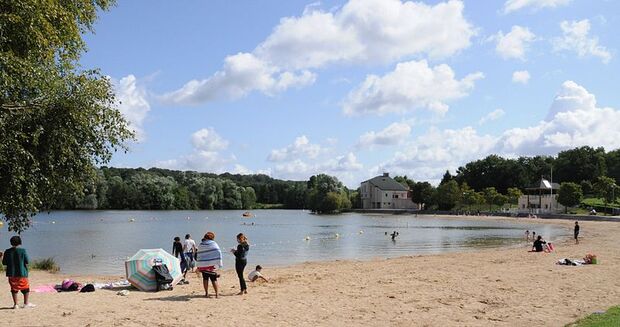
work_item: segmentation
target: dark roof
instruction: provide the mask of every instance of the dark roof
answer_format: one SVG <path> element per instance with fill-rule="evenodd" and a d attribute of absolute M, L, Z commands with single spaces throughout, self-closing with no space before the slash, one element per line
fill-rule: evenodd
<path fill-rule="evenodd" d="M 526 189 L 529 190 L 551 190 L 551 189 L 555 190 L 559 190 L 560 186 L 560 184 L 556 183 L 552 183 L 545 179 L 542 179 L 537 183 Z"/>
<path fill-rule="evenodd" d="M 391 177 L 383 175 L 384 176 L 378 176 L 373 178 L 366 181 L 374 185 L 380 189 L 382 190 L 395 191 L 408 191 L 408 188 L 391 178 Z"/>

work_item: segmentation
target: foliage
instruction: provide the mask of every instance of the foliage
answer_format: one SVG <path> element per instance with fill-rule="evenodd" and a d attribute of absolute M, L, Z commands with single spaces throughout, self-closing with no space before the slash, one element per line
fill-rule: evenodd
<path fill-rule="evenodd" d="M 434 194 L 434 201 L 437 206 L 439 210 L 450 210 L 455 207 L 456 204 L 460 202 L 461 198 L 461 191 L 456 181 L 452 179 L 443 184 L 439 185 L 436 190 Z"/>
<path fill-rule="evenodd" d="M 605 176 L 601 176 L 597 178 L 596 182 L 593 186 L 594 190 L 599 197 L 603 198 L 605 205 L 615 202 L 615 201 L 618 196 L 618 187 L 613 179 L 609 177 Z"/>
<path fill-rule="evenodd" d="M 583 197 L 583 193 L 580 185 L 571 182 L 567 182 L 561 184 L 558 194 L 558 202 L 567 208 L 576 206 L 580 203 Z"/>
<path fill-rule="evenodd" d="M 555 179 L 564 182 L 570 182 L 579 183 L 584 180 L 594 181 L 597 177 L 606 175 L 605 150 L 601 147 L 595 149 L 588 146 L 581 147 L 560 152 L 557 157 L 554 163 L 554 171 Z"/>
<path fill-rule="evenodd" d="M 307 184 L 308 190 L 309 190 L 307 203 L 310 210 L 317 213 L 330 213 L 339 212 L 343 210 L 351 208 L 348 191 L 339 180 L 335 177 L 323 174 L 311 176 Z"/>
<path fill-rule="evenodd" d="M 511 204 L 517 204 L 519 199 L 523 194 L 523 193 L 520 189 L 513 187 L 507 189 L 507 197 L 508 201 L 507 202 Z"/>
<path fill-rule="evenodd" d="M 117 107 L 110 80 L 95 70 L 81 70 L 78 65 L 79 58 L 85 47 L 81 34 L 91 31 L 97 17 L 98 10 L 107 10 L 113 2 L 104 0 L 49 1 L 17 0 L 0 2 L 0 145 L 0 210 L 3 214 L 10 230 L 19 232 L 29 227 L 31 215 L 61 200 L 80 197 L 88 185 L 96 178 L 94 166 L 109 161 L 113 152 L 125 148 L 124 142 L 133 136 Z M 96 205 L 91 196 L 84 204 L 88 206 Z"/>
<path fill-rule="evenodd" d="M 592 314 L 571 324 L 566 325 L 572 327 L 611 327 L 620 326 L 620 306 L 616 306 L 609 309 L 603 314 Z"/>
<path fill-rule="evenodd" d="M 411 191 L 411 195 L 413 203 L 423 204 L 428 207 L 433 204 L 434 193 L 435 191 L 434 187 L 430 183 L 426 182 L 417 182 L 412 185 Z"/>
<path fill-rule="evenodd" d="M 29 268 L 33 269 L 34 270 L 38 270 L 47 271 L 53 273 L 60 271 L 60 268 L 53 257 L 50 257 L 50 258 L 34 260 L 33 262 L 29 264 Z"/>

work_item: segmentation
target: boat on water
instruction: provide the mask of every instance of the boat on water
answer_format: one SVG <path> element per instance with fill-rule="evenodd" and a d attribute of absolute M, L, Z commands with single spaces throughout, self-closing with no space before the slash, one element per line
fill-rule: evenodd
<path fill-rule="evenodd" d="M 249 212 L 247 211 L 243 213 L 242 216 L 246 218 L 251 218 L 253 215 Z"/>

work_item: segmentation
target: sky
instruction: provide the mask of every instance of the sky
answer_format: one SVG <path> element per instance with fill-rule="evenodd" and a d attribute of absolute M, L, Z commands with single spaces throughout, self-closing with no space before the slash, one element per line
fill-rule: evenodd
<path fill-rule="evenodd" d="M 108 165 L 119 167 L 156 167 L 217 173 L 266 174 L 279 179 L 304 180 L 316 173 L 335 175 L 349 187 L 383 172 L 437 184 L 446 169 L 454 173 L 459 166 L 494 153 L 508 158 L 526 155 L 556 155 L 559 151 L 585 145 L 613 150 L 620 147 L 620 67 L 618 55 L 620 40 L 613 31 L 620 30 L 620 1 L 596 0 L 402 1 L 398 0 L 298 1 L 167 1 L 119 0 L 115 7 L 101 14 L 94 33 L 85 35 L 88 51 L 81 59 L 83 68 L 98 68 L 113 81 L 119 107 L 137 136 L 128 153 L 117 153 Z"/>

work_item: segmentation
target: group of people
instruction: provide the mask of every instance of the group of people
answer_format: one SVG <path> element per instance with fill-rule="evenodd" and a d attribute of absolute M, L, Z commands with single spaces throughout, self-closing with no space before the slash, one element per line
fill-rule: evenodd
<path fill-rule="evenodd" d="M 205 296 L 209 298 L 209 280 L 214 290 L 215 298 L 219 296 L 219 289 L 217 280 L 221 276 L 217 271 L 223 267 L 221 250 L 215 239 L 215 233 L 211 232 L 207 232 L 198 245 L 191 239 L 191 235 L 187 234 L 182 244 L 179 237 L 174 237 L 173 250 L 173 255 L 181 260 L 181 269 L 183 273 L 183 278 L 181 282 L 187 284 L 186 276 L 187 272 L 193 272 L 194 270 L 202 275 Z M 239 280 L 240 288 L 238 295 L 247 294 L 247 286 L 244 274 L 244 271 L 247 265 L 247 255 L 250 248 L 247 237 L 243 233 L 239 233 L 236 238 L 237 242 L 237 247 L 229 250 L 235 257 L 235 269 Z M 255 269 L 248 275 L 248 279 L 252 282 L 260 279 L 266 282 L 269 280 L 261 274 L 262 267 L 258 264 Z"/>
<path fill-rule="evenodd" d="M 549 252 L 553 250 L 552 245 L 544 240 L 541 235 L 536 236 L 536 232 L 532 230 L 532 235 L 531 239 L 533 243 L 531 252 Z M 573 235 L 575 242 L 575 244 L 579 244 L 579 239 L 580 227 L 578 221 L 576 221 L 573 230 Z M 525 236 L 528 242 L 530 239 L 530 231 L 526 229 Z"/>

